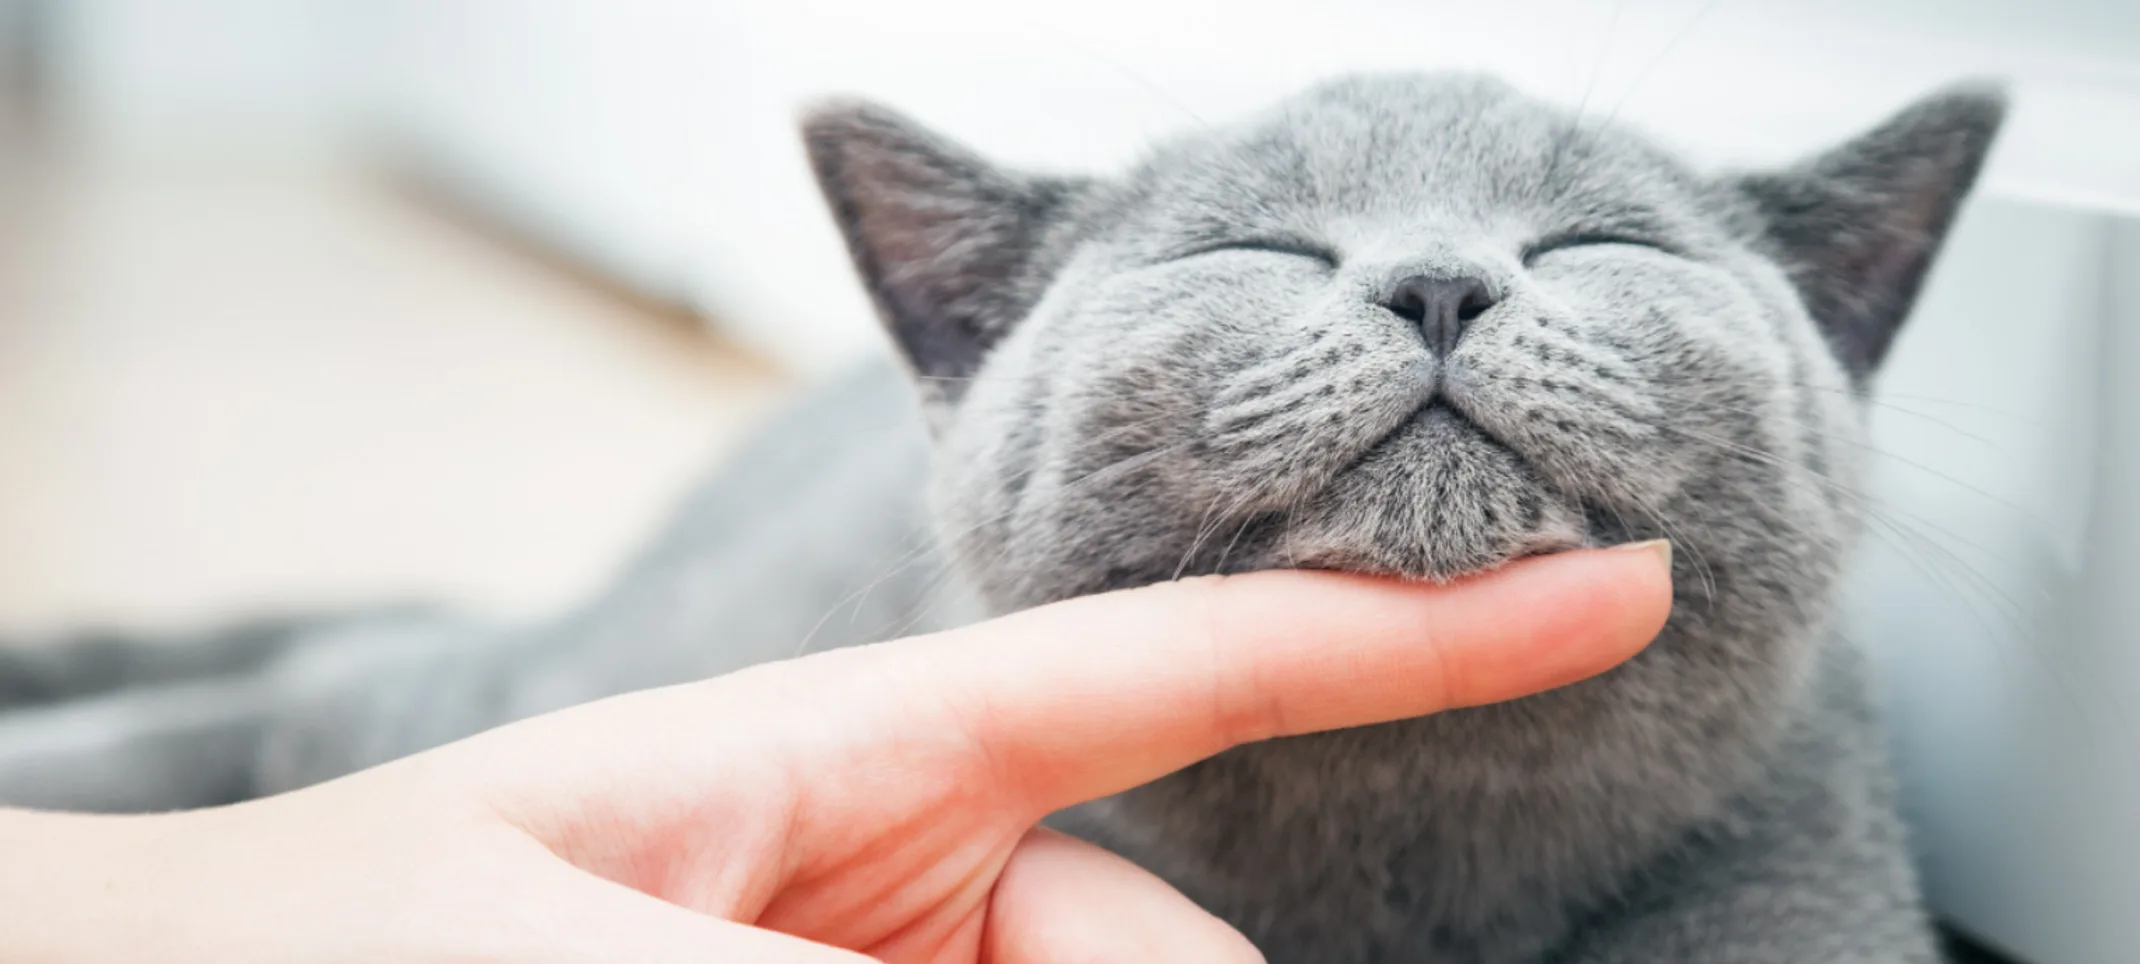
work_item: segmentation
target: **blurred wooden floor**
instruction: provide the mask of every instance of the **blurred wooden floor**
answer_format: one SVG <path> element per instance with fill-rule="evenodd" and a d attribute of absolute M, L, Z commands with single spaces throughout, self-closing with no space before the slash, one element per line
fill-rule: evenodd
<path fill-rule="evenodd" d="M 253 611 L 421 596 L 514 615 L 553 609 L 597 583 L 714 455 L 786 389 L 786 379 L 674 316 L 618 296 L 358 171 L 331 163 L 257 167 L 83 164 L 0 146 L 0 636 L 87 622 L 133 626 L 195 624 Z"/>

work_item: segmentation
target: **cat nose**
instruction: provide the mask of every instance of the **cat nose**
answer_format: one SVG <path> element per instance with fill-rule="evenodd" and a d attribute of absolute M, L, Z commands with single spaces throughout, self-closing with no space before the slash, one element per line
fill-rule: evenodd
<path fill-rule="evenodd" d="M 1473 277 L 1445 277 L 1420 274 L 1405 278 L 1393 288 L 1383 305 L 1391 312 L 1418 326 L 1428 347 L 1445 358 L 1453 349 L 1471 323 L 1496 303 L 1492 292 L 1483 280 Z"/>

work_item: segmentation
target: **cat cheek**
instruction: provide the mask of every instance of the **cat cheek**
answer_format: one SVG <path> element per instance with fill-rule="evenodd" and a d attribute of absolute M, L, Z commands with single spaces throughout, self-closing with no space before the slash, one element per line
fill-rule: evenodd
<path fill-rule="evenodd" d="M 1453 359 L 1444 376 L 1445 393 L 1453 406 L 1533 466 L 1551 485 L 1587 500 L 1605 500 L 1617 504 L 1638 504 L 1668 496 L 1684 485 L 1692 470 L 1661 426 L 1669 417 L 1668 408 L 1650 380 L 1609 352 L 1573 339 L 1515 335 L 1502 345 L 1481 344 Z"/>

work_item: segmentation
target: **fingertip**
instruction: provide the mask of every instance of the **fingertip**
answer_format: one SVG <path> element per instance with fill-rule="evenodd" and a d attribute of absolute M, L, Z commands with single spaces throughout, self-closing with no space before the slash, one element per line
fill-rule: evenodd
<path fill-rule="evenodd" d="M 1626 656 L 1630 656 L 1644 648 L 1659 634 L 1668 620 L 1674 603 L 1673 566 L 1673 544 L 1665 538 L 1617 546 L 1591 554 L 1605 558 L 1613 570 L 1610 579 L 1600 580 L 1596 591 L 1603 595 L 1602 605 L 1619 613 L 1624 621 L 1618 627 L 1624 631 L 1621 641 L 1627 645 Z"/>
<path fill-rule="evenodd" d="M 1535 622 L 1526 644 L 1482 655 L 1487 670 L 1469 675 L 1474 685 L 1456 696 L 1455 703 L 1473 705 L 1515 698 L 1567 685 L 1604 673 L 1636 656 L 1656 639 L 1668 621 L 1673 605 L 1670 543 L 1661 540 L 1613 548 L 1568 551 L 1521 562 L 1505 574 L 1512 581 L 1523 583 L 1516 606 Z"/>

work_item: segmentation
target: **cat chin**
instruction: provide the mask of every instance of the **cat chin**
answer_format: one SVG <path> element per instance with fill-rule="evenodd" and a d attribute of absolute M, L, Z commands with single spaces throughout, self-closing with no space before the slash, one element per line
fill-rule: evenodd
<path fill-rule="evenodd" d="M 1277 543 L 1282 555 L 1294 565 L 1445 583 L 1494 569 L 1520 558 L 1582 547 L 1592 539 L 1586 515 L 1573 499 L 1546 482 L 1514 449 L 1480 429 L 1474 422 L 1443 406 L 1429 406 L 1381 443 L 1322 492 L 1287 515 L 1294 523 Z"/>
<path fill-rule="evenodd" d="M 1349 572 L 1411 581 L 1444 584 L 1459 581 L 1493 571 L 1520 560 L 1585 548 L 1581 543 L 1557 542 L 1481 559 L 1474 558 L 1454 559 L 1425 566 L 1390 559 L 1364 553 L 1336 553 L 1305 558 L 1298 563 L 1299 568 Z"/>
<path fill-rule="evenodd" d="M 1596 541 L 1577 527 L 1556 525 L 1527 534 L 1506 534 L 1494 539 L 1492 546 L 1475 546 L 1475 539 L 1441 545 L 1377 543 L 1352 540 L 1293 544 L 1286 553 L 1288 567 L 1341 571 L 1435 583 L 1447 583 L 1489 572 L 1522 559 L 1592 547 Z"/>

